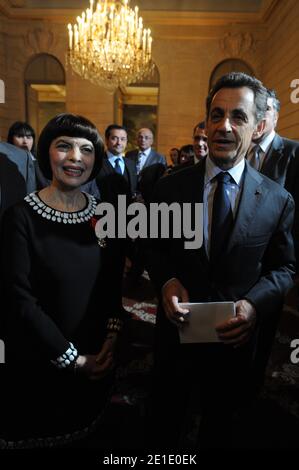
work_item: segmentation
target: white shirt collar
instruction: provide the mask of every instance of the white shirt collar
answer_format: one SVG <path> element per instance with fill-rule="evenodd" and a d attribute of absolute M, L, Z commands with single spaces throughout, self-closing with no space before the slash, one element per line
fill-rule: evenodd
<path fill-rule="evenodd" d="M 120 158 L 121 160 L 123 159 L 123 155 L 115 155 L 111 153 L 111 152 L 107 150 L 107 157 L 109 161 L 114 163 L 117 158 Z"/>
<path fill-rule="evenodd" d="M 269 135 L 268 135 L 263 139 L 259 145 L 264 153 L 268 153 L 267 152 L 275 136 L 275 132 L 276 131 L 272 130 Z"/>
<path fill-rule="evenodd" d="M 145 155 L 147 158 L 151 152 L 151 147 L 147 148 L 149 149 L 144 150 L 144 151 L 139 149 L 139 150 L 138 154 L 142 154 L 141 153 Z"/>
<path fill-rule="evenodd" d="M 216 176 L 222 171 L 218 166 L 216 166 L 209 156 L 208 156 L 206 160 L 205 181 L 205 185 L 211 182 L 212 179 Z M 245 166 L 245 159 L 243 158 L 239 163 L 228 170 L 226 170 L 231 176 L 236 184 L 240 186 L 241 179 L 242 177 Z"/>

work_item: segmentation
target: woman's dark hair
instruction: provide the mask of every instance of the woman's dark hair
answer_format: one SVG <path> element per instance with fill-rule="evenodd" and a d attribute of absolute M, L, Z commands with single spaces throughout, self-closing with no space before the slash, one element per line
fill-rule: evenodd
<path fill-rule="evenodd" d="M 188 155 L 188 156 L 190 160 L 194 159 L 195 154 L 194 153 L 194 149 L 193 145 L 189 144 L 182 146 L 179 151 L 178 164 L 181 164 L 181 156 L 182 152 L 183 152 Z"/>
<path fill-rule="evenodd" d="M 102 138 L 94 124 L 84 117 L 77 115 L 65 113 L 62 113 L 51 119 L 41 132 L 38 142 L 37 149 L 37 157 L 39 165 L 45 177 L 52 180 L 52 171 L 50 162 L 49 149 L 52 141 L 61 136 L 84 138 L 92 142 L 95 150 L 95 160 L 93 169 L 88 181 L 89 181 L 96 177 L 101 168 L 104 154 L 104 144 Z"/>
<path fill-rule="evenodd" d="M 32 136 L 33 138 L 33 144 L 31 152 L 34 154 L 35 152 L 35 132 L 33 128 L 28 124 L 25 122 L 19 121 L 17 121 L 13 123 L 9 129 L 7 138 L 7 142 L 14 145 L 13 138 L 14 136 L 21 137 L 28 136 Z"/>

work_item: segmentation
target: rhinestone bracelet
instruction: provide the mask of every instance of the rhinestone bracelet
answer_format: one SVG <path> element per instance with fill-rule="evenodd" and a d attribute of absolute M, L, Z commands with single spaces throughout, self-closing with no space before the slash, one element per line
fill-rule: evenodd
<path fill-rule="evenodd" d="M 123 325 L 123 321 L 117 318 L 110 318 L 107 323 L 107 329 L 108 331 L 119 332 L 121 329 Z"/>
<path fill-rule="evenodd" d="M 64 353 L 55 360 L 51 360 L 51 363 L 55 365 L 56 367 L 60 369 L 69 368 L 75 368 L 76 361 L 79 355 L 77 350 L 72 343 L 70 343 L 69 342 L 70 346 L 65 353 Z"/>

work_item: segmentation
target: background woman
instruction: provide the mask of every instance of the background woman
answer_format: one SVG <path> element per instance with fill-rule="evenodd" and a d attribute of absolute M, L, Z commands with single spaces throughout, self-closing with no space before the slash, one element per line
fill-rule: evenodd
<path fill-rule="evenodd" d="M 38 163 L 36 159 L 35 138 L 35 131 L 30 125 L 25 122 L 19 121 L 14 122 L 8 130 L 7 142 L 27 152 L 30 156 L 29 163 L 32 162 L 27 169 L 27 175 L 31 180 L 31 184 L 29 184 L 30 190 L 41 189 L 48 186 L 49 182 L 44 176 L 41 171 Z"/>
<path fill-rule="evenodd" d="M 35 133 L 33 129 L 30 125 L 25 122 L 18 121 L 13 123 L 9 129 L 7 138 L 7 142 L 25 150 L 35 155 Z"/>

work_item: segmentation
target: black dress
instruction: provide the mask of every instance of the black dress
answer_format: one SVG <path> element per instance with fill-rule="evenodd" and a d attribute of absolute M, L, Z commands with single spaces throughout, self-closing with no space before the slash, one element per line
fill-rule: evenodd
<path fill-rule="evenodd" d="M 97 424 L 110 391 L 113 380 L 112 374 L 98 381 L 91 381 L 74 371 L 57 369 L 51 361 L 62 355 L 72 342 L 80 354 L 98 354 L 109 329 L 117 329 L 120 325 L 123 311 L 121 303 L 121 282 L 122 278 L 121 249 L 117 240 L 106 240 L 106 246 L 97 238 L 94 230 L 96 199 L 86 194 L 87 205 L 83 211 L 68 213 L 59 212 L 45 205 L 36 193 L 32 193 L 22 202 L 8 210 L 3 220 L 2 254 L 1 267 L 6 289 L 5 330 L 7 407 L 9 411 L 2 425 L 5 440 L 15 440 L 10 446 L 34 446 L 37 441 L 41 446 L 59 444 L 84 435 Z"/>

